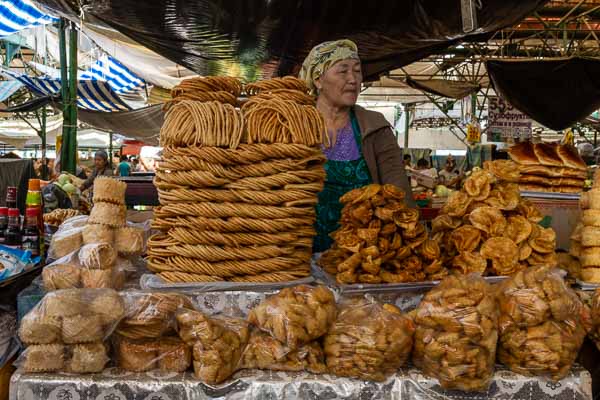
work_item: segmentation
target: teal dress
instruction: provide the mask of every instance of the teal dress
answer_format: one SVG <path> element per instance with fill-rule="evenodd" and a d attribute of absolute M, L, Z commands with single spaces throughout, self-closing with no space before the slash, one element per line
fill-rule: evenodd
<path fill-rule="evenodd" d="M 324 150 L 328 160 L 325 165 L 326 179 L 323 191 L 318 196 L 319 201 L 316 207 L 316 227 L 317 235 L 314 241 L 313 252 L 321 252 L 330 248 L 333 242 L 329 235 L 339 228 L 339 222 L 341 215 L 342 205 L 339 201 L 340 197 L 349 191 L 372 183 L 372 179 L 366 163 L 362 153 L 362 139 L 359 126 L 353 111 L 350 112 L 350 124 L 339 132 L 336 142 L 332 147 Z"/>

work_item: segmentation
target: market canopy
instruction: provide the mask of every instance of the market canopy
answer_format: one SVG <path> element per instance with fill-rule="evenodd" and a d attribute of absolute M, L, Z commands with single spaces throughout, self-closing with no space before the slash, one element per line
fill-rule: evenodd
<path fill-rule="evenodd" d="M 347 37 L 358 44 L 366 78 L 373 81 L 381 74 L 429 55 L 459 41 L 490 33 L 514 24 L 548 1 L 546 0 L 485 0 L 477 11 L 478 28 L 468 35 L 464 32 L 460 1 L 394 0 L 380 1 L 368 6 L 362 1 L 316 0 L 302 1 L 284 0 L 275 2 L 266 0 L 250 2 L 239 1 L 217 2 L 202 0 L 191 2 L 164 0 L 141 2 L 134 0 L 109 0 L 86 2 L 81 10 L 76 0 L 37 0 L 38 4 L 48 7 L 53 13 L 65 15 L 78 21 L 83 14 L 84 21 L 100 21 L 161 55 L 202 75 L 238 75 L 251 79 L 296 73 L 305 56 L 313 46 L 323 41 Z"/>
<path fill-rule="evenodd" d="M 496 91 L 512 105 L 533 119 L 549 128 L 556 130 L 566 129 L 575 123 L 584 119 L 600 108 L 600 59 L 574 58 L 514 60 L 495 60 L 487 62 L 487 69 Z"/>

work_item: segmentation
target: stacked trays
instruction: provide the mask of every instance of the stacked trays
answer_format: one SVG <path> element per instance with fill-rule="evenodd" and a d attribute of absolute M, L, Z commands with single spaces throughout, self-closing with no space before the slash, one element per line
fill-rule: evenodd
<path fill-rule="evenodd" d="M 153 227 L 163 232 L 152 237 L 148 243 L 148 267 L 167 282 L 204 282 L 223 281 L 246 282 L 271 282 L 290 281 L 309 276 L 317 195 L 322 189 L 325 176 L 324 165 L 325 159 L 320 149 L 325 131 L 325 125 L 301 81 L 294 78 L 276 79 L 249 85 L 246 91 L 253 96 L 240 110 L 234 107 L 230 98 L 239 96 L 243 86 L 233 78 L 215 78 L 190 79 L 173 91 L 174 101 L 169 106 L 161 133 L 163 157 L 156 174 L 155 184 L 158 190 L 161 206 L 155 210 Z M 229 101 L 195 101 L 188 98 L 211 99 L 218 97 Z M 220 93 L 212 96 L 205 93 Z"/>
<path fill-rule="evenodd" d="M 600 284 L 600 174 L 596 173 L 594 177 L 593 186 L 591 190 L 582 194 L 580 200 L 580 206 L 582 210 L 581 220 L 574 230 L 571 236 L 571 245 L 570 254 L 578 258 L 581 264 L 581 279 L 586 282 L 596 284 Z"/>

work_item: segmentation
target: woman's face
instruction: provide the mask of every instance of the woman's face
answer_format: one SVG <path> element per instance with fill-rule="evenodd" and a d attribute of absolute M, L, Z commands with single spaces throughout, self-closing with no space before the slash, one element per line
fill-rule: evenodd
<path fill-rule="evenodd" d="M 340 107 L 350 107 L 356 104 L 357 99 L 360 92 L 362 81 L 362 74 L 360 60 L 349 59 L 337 62 L 331 67 L 319 78 L 315 81 L 315 85 L 319 91 L 319 97 L 324 97 L 329 104 Z"/>
<path fill-rule="evenodd" d="M 95 156 L 94 161 L 95 166 L 97 169 L 101 169 L 105 167 L 106 164 L 105 159 L 99 156 Z"/>

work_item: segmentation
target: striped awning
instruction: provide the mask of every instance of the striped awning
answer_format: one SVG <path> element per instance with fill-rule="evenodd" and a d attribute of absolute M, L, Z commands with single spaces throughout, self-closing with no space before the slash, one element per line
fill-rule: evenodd
<path fill-rule="evenodd" d="M 58 19 L 42 12 L 34 6 L 32 2 L 28 0 L 2 0 L 0 3 L 0 38 L 8 36 L 27 28 L 57 22 Z"/>
<path fill-rule="evenodd" d="M 0 82 L 0 102 L 5 100 L 11 96 L 24 85 L 20 82 L 16 80 L 10 80 L 8 81 L 4 81 Z"/>
<path fill-rule="evenodd" d="M 141 89 L 144 85 L 144 81 L 139 78 L 117 60 L 108 55 L 104 55 L 98 60 L 86 71 L 80 74 L 80 79 L 88 79 L 106 81 L 115 92 L 120 93 L 130 92 Z"/>
<path fill-rule="evenodd" d="M 79 79 L 77 86 L 77 103 L 78 107 L 89 110 L 109 112 L 120 111 L 129 111 L 131 109 L 119 96 L 106 81 L 88 80 Z M 54 78 L 46 78 L 32 77 L 3 68 L 0 73 L 11 78 L 18 80 L 34 93 L 44 96 L 59 96 L 61 89 L 61 80 Z"/>

